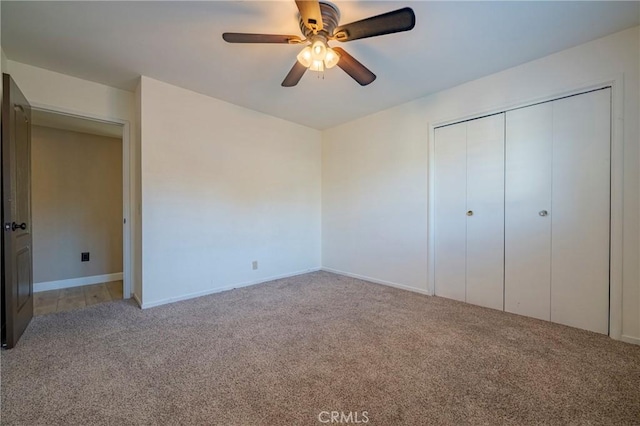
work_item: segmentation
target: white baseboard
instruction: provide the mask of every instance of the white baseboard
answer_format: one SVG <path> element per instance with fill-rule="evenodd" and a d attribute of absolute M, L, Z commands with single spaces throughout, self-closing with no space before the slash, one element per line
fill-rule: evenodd
<path fill-rule="evenodd" d="M 405 285 L 383 280 L 378 279 L 361 275 L 333 269 L 324 267 L 320 270 L 362 280 L 367 281 L 374 283 L 388 286 L 400 289 L 418 293 L 426 295 L 431 295 L 428 290 L 421 289 L 410 286 Z"/>
<path fill-rule="evenodd" d="M 121 271 L 120 273 L 116 273 L 84 277 L 62 280 L 45 282 L 35 283 L 33 285 L 33 289 L 34 293 L 52 290 L 75 287 L 81 286 L 121 280 L 123 279 L 123 274 Z"/>
<path fill-rule="evenodd" d="M 622 335 L 620 338 L 621 341 L 632 344 L 639 345 L 640 345 L 640 338 L 636 337 L 629 336 L 625 335 Z"/>
<path fill-rule="evenodd" d="M 268 277 L 259 280 L 244 282 L 226 286 L 183 295 L 145 303 L 138 302 L 142 309 L 147 309 L 162 305 L 199 297 L 226 291 L 258 284 L 279 279 L 291 277 L 321 270 L 319 267 L 280 275 Z"/>

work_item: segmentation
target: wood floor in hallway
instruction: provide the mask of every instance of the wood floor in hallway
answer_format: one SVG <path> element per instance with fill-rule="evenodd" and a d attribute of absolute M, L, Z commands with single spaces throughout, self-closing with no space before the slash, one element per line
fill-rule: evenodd
<path fill-rule="evenodd" d="M 34 298 L 34 315 L 36 316 L 82 308 L 100 303 L 109 302 L 115 300 L 121 300 L 123 297 L 123 280 L 115 281 L 91 285 L 68 288 L 35 293 Z"/>

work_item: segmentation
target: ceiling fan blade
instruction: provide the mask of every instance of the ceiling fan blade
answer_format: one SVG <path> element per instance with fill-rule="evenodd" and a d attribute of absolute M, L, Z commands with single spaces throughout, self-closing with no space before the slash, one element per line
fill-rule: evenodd
<path fill-rule="evenodd" d="M 260 34 L 238 33 L 223 33 L 222 38 L 229 43 L 269 43 L 292 44 L 296 44 L 303 41 L 300 37 L 293 35 L 278 35 Z"/>
<path fill-rule="evenodd" d="M 294 65 L 283 81 L 282 84 L 283 87 L 291 87 L 296 86 L 308 68 L 296 61 Z"/>
<path fill-rule="evenodd" d="M 408 31 L 414 28 L 415 24 L 415 14 L 411 8 L 406 7 L 401 9 L 372 17 L 337 27 L 334 32 L 333 37 L 337 40 L 343 42 L 399 32 Z"/>
<path fill-rule="evenodd" d="M 297 6 L 303 21 L 306 27 L 313 31 L 318 31 L 322 30 L 323 26 L 320 5 L 317 0 L 296 0 L 296 4 Z"/>
<path fill-rule="evenodd" d="M 338 47 L 331 48 L 338 54 L 340 58 L 337 65 L 355 80 L 362 86 L 368 85 L 376 79 L 376 75 L 372 73 L 372 72 L 343 49 Z"/>

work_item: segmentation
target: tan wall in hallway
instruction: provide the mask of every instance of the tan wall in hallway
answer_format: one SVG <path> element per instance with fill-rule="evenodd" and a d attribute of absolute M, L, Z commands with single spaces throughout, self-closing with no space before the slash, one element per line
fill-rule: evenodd
<path fill-rule="evenodd" d="M 122 140 L 113 138 L 35 126 L 32 131 L 32 202 L 34 277 L 35 283 L 122 272 L 122 210 Z M 81 252 L 90 252 L 90 262 L 81 262 Z"/>

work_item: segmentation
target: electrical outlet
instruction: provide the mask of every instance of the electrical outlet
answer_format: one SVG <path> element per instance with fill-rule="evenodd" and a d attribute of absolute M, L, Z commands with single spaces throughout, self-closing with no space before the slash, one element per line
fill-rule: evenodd
<path fill-rule="evenodd" d="M 82 252 L 81 255 L 81 261 L 84 262 L 88 262 L 90 259 L 90 253 L 88 252 Z"/>
<path fill-rule="evenodd" d="M 258 268 L 258 261 L 253 261 L 252 264 L 252 268 L 253 270 L 257 270 Z"/>

